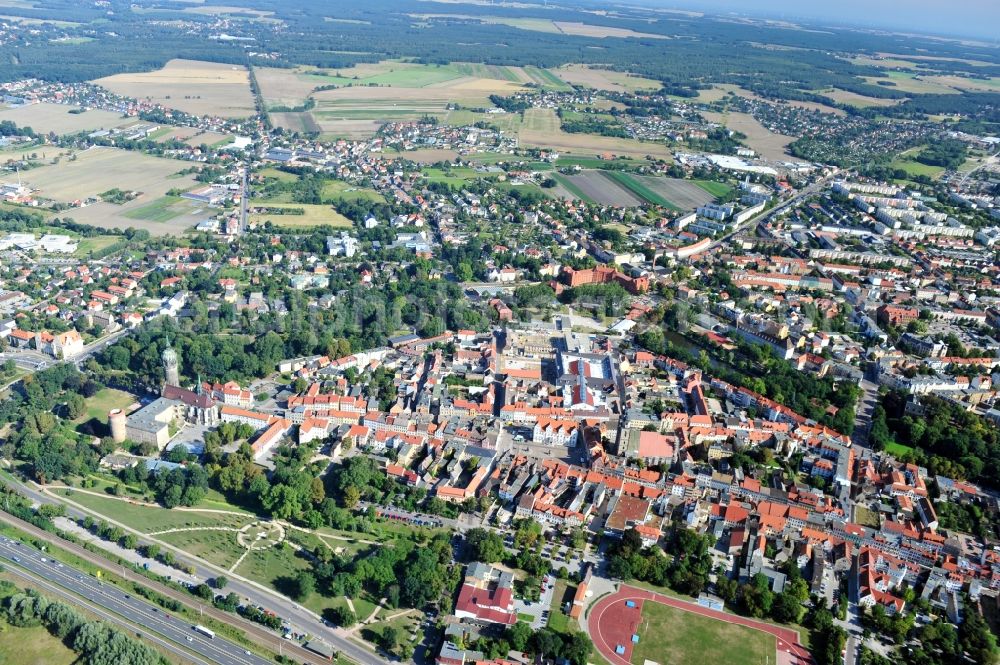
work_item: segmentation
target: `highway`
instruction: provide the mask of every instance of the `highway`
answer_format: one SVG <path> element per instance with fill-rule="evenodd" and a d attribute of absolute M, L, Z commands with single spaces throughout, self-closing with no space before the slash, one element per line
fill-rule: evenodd
<path fill-rule="evenodd" d="M 127 593 L 116 587 L 55 561 L 36 549 L 12 539 L 2 538 L 0 542 L 0 556 L 10 568 L 26 570 L 35 583 L 71 602 L 81 604 L 77 597 L 82 598 L 87 609 L 102 608 L 101 616 L 132 634 L 136 627 L 142 627 L 160 637 L 159 645 L 168 648 L 164 641 L 184 648 L 169 648 L 175 653 L 191 660 L 190 651 L 202 657 L 205 662 L 223 665 L 269 665 L 271 661 L 252 653 L 220 636 L 211 638 L 194 630 L 192 624 Z"/>
<path fill-rule="evenodd" d="M 211 565 L 179 548 L 161 543 L 161 547 L 172 551 L 179 563 L 193 565 L 196 579 L 206 580 L 223 574 L 229 581 L 225 591 L 235 593 L 253 604 L 275 613 L 300 630 L 324 641 L 341 654 L 341 659 L 364 664 L 388 665 L 388 661 L 350 639 L 343 629 L 326 626 L 319 617 L 295 602 L 260 584 L 237 576 L 227 570 Z M 100 556 L 72 543 L 65 541 L 26 522 L 0 511 L 0 521 L 9 523 L 39 539 L 49 542 L 115 574 L 140 583 L 187 606 L 202 609 L 202 604 L 189 594 L 151 580 L 128 569 L 123 571 Z M 204 604 L 204 614 L 241 629 L 261 646 L 294 657 L 296 661 L 318 665 L 329 661 L 301 647 L 298 643 L 283 639 L 268 629 L 232 613 L 228 613 Z M 98 514 L 85 512 L 29 485 L 0 477 L 1 481 L 37 503 L 65 505 L 70 518 L 92 517 Z M 149 537 L 105 517 L 105 520 L 139 536 L 141 541 L 150 542 Z"/>

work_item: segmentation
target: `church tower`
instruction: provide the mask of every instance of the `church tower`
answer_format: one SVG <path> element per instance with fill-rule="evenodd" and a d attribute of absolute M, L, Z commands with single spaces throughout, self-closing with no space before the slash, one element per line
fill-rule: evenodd
<path fill-rule="evenodd" d="M 175 350 L 170 346 L 169 337 L 166 339 L 167 345 L 162 354 L 162 360 L 165 373 L 165 385 L 179 386 L 180 382 L 179 375 L 179 363 L 178 356 Z"/>

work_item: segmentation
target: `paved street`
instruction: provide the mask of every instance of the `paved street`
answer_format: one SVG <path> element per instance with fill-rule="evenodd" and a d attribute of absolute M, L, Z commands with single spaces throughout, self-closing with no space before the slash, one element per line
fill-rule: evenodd
<path fill-rule="evenodd" d="M 172 644 L 200 655 L 208 662 L 224 665 L 266 665 L 271 662 L 220 636 L 211 638 L 194 630 L 193 625 L 144 601 L 125 593 L 118 588 L 50 559 L 40 551 L 14 540 L 3 538 L 0 542 L 0 556 L 10 568 L 26 570 L 35 576 L 36 581 L 44 581 L 48 591 L 56 592 L 61 589 L 84 599 L 88 605 L 102 608 L 108 612 L 103 617 L 131 633 L 138 627 L 144 627 Z M 71 602 L 77 601 L 63 592 L 62 596 Z M 172 648 L 188 659 L 190 655 Z"/>
<path fill-rule="evenodd" d="M 179 563 L 194 566 L 196 580 L 203 581 L 224 574 L 229 580 L 226 590 L 233 592 L 250 602 L 273 612 L 304 633 L 320 638 L 342 654 L 342 658 L 365 665 L 372 663 L 387 665 L 388 661 L 374 654 L 350 639 L 344 630 L 327 626 L 320 617 L 289 599 L 262 585 L 238 576 L 229 571 L 207 563 L 179 548 L 161 542 L 161 548 L 172 551 Z M 297 661 L 323 663 L 322 659 L 304 650 L 296 644 L 282 640 L 275 633 L 232 614 L 223 612 L 206 605 L 204 610 L 219 619 L 237 626 L 258 638 L 261 644 L 267 643 L 271 649 L 277 650 L 279 644 L 288 652 L 292 652 Z M 6 484 L 11 485 L 37 503 L 67 505 L 67 516 L 78 518 L 97 515 L 84 511 L 81 507 L 66 503 L 32 485 L 13 484 L 4 478 Z M 13 523 L 39 537 L 55 542 L 60 546 L 111 570 L 112 566 L 95 555 L 30 526 L 1 512 L 0 519 Z M 129 573 L 151 588 L 193 606 L 199 604 L 194 597 Z M 104 518 L 102 519 L 140 537 L 144 542 L 150 540 L 147 536 L 115 521 Z"/>

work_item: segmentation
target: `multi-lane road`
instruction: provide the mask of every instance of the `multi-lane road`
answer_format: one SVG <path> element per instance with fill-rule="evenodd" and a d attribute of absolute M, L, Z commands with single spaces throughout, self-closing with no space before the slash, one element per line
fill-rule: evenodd
<path fill-rule="evenodd" d="M 231 572 L 211 565 L 179 548 L 161 544 L 166 549 L 170 549 L 180 563 L 194 566 L 196 579 L 206 580 L 224 574 L 229 580 L 226 591 L 235 593 L 254 605 L 270 610 L 300 630 L 329 644 L 341 654 L 341 660 L 368 665 L 388 665 L 388 661 L 351 639 L 345 630 L 325 625 L 319 617 L 300 605 L 259 584 L 236 576 Z M 192 596 L 146 578 L 128 569 L 121 571 L 96 554 L 39 529 L 8 514 L 0 512 L 0 521 L 9 523 L 39 539 L 47 541 L 84 559 L 130 580 L 138 582 L 164 595 L 190 606 L 201 606 Z M 241 629 L 258 644 L 274 651 L 280 651 L 300 662 L 319 664 L 324 662 L 323 658 L 305 649 L 293 641 L 287 641 L 262 626 L 248 621 L 239 616 L 216 609 L 209 604 L 204 607 L 205 614 Z M 66 507 L 68 516 L 72 518 L 87 517 L 87 513 L 29 485 L 0 477 L 1 481 L 36 503 L 62 505 Z M 144 539 L 148 537 L 119 523 L 114 524 Z"/>
<path fill-rule="evenodd" d="M 218 635 L 211 638 L 195 630 L 194 625 L 125 592 L 116 586 L 108 584 L 56 561 L 40 551 L 13 539 L 3 538 L 0 542 L 0 557 L 9 569 L 40 587 L 47 593 L 58 596 L 71 603 L 77 604 L 132 633 L 136 632 L 146 635 L 159 646 L 192 661 L 225 665 L 267 665 L 271 662 Z"/>

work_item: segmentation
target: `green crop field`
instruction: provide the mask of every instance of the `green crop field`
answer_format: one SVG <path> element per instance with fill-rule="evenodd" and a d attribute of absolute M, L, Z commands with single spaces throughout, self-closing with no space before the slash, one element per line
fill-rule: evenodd
<path fill-rule="evenodd" d="M 656 603 L 647 602 L 643 604 L 641 625 L 638 632 L 640 640 L 633 650 L 632 663 L 643 664 L 646 660 L 673 665 L 699 665 L 703 663 L 725 663 L 729 665 L 758 665 L 764 662 L 774 662 L 776 651 L 775 637 L 766 633 L 676 609 Z"/>
<path fill-rule="evenodd" d="M 574 183 L 568 178 L 558 173 L 553 173 L 552 176 L 556 181 L 574 197 L 588 203 L 593 203 L 593 200 L 589 197 Z"/>
<path fill-rule="evenodd" d="M 680 209 L 669 201 L 625 172 L 608 170 L 604 172 L 606 176 L 627 189 L 636 195 L 650 203 L 676 210 Z"/>

